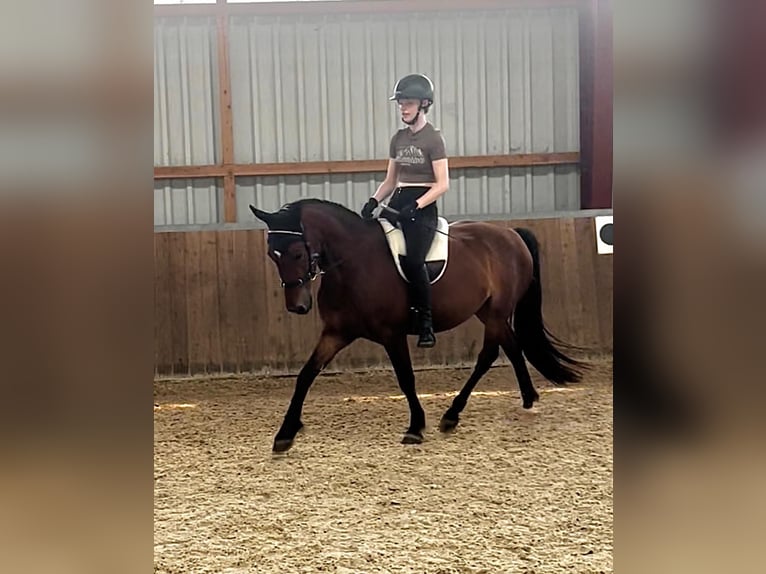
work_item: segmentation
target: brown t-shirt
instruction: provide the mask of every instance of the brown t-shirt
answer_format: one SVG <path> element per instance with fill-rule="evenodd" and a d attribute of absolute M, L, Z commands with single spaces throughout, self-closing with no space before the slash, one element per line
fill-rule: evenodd
<path fill-rule="evenodd" d="M 390 158 L 395 160 L 399 168 L 399 181 L 409 183 L 426 183 L 435 182 L 435 176 L 432 165 L 433 161 L 446 158 L 445 143 L 440 131 L 435 128 L 428 122 L 422 129 L 414 134 L 408 127 L 400 130 L 392 137 L 390 145 Z"/>

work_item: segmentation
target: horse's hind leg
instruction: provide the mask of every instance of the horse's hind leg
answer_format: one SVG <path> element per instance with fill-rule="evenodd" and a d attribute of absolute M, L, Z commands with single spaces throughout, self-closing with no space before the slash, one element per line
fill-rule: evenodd
<path fill-rule="evenodd" d="M 505 332 L 501 342 L 501 346 L 511 362 L 516 375 L 522 397 L 523 408 L 528 409 L 540 398 L 533 385 L 522 351 L 519 341 L 510 325 L 506 324 Z"/>
<path fill-rule="evenodd" d="M 487 328 L 485 328 L 484 344 L 479 354 L 475 368 L 468 380 L 460 392 L 455 398 L 449 408 L 442 417 L 440 423 L 440 431 L 445 432 L 453 430 L 457 425 L 459 421 L 459 416 L 465 407 L 469 397 L 478 382 L 481 378 L 486 373 L 497 358 L 499 354 L 499 346 L 496 335 Z"/>
<path fill-rule="evenodd" d="M 402 440 L 402 444 L 420 444 L 423 440 L 422 432 L 425 427 L 425 414 L 416 393 L 414 373 L 412 367 L 406 336 L 401 336 L 384 346 L 392 364 L 400 387 L 407 400 L 410 410 L 410 424 Z"/>

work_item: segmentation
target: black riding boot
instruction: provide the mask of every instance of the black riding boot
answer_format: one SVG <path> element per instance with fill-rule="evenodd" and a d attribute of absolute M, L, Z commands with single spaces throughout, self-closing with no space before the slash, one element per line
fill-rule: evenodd
<path fill-rule="evenodd" d="M 431 301 L 430 284 L 427 269 L 425 264 L 415 269 L 414 276 L 411 280 L 412 286 L 413 304 L 417 312 L 418 321 L 417 332 L 419 337 L 417 347 L 429 348 L 434 346 L 436 341 L 433 329 L 431 305 Z"/>

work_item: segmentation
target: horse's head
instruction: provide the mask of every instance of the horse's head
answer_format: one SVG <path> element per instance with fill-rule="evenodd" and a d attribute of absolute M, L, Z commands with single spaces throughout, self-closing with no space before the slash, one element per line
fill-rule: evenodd
<path fill-rule="evenodd" d="M 316 278 L 319 253 L 313 250 L 309 239 L 300 220 L 300 214 L 284 209 L 273 213 L 265 212 L 250 205 L 250 209 L 256 217 L 266 223 L 268 230 L 268 255 L 276 265 L 284 288 L 285 304 L 288 311 L 299 314 L 306 314 L 311 310 L 312 304 L 311 281 Z"/>

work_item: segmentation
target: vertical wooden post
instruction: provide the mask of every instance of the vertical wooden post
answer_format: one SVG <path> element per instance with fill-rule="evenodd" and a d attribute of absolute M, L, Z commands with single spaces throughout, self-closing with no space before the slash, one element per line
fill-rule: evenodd
<path fill-rule="evenodd" d="M 714 78 L 712 99 L 713 120 L 716 142 L 729 152 L 736 150 L 755 151 L 753 146 L 763 139 L 766 127 L 766 77 L 763 73 L 763 65 L 766 54 L 766 36 L 763 32 L 763 25 L 766 20 L 766 5 L 762 2 L 715 2 L 716 35 L 715 39 L 705 39 L 712 44 L 712 56 L 708 78 Z"/>
<path fill-rule="evenodd" d="M 231 101 L 231 89 L 229 55 L 228 20 L 227 6 L 225 0 L 217 0 L 217 40 L 219 95 L 220 104 L 219 113 L 221 134 L 222 162 L 225 166 L 231 166 L 234 162 L 233 135 L 233 125 Z M 236 208 L 236 192 L 235 177 L 231 171 L 227 171 L 223 178 L 224 200 L 224 223 L 236 222 L 237 217 Z"/>
<path fill-rule="evenodd" d="M 581 209 L 612 208 L 613 120 L 612 43 L 612 15 L 611 0 L 584 0 L 580 12 L 580 51 L 581 159 Z"/>

